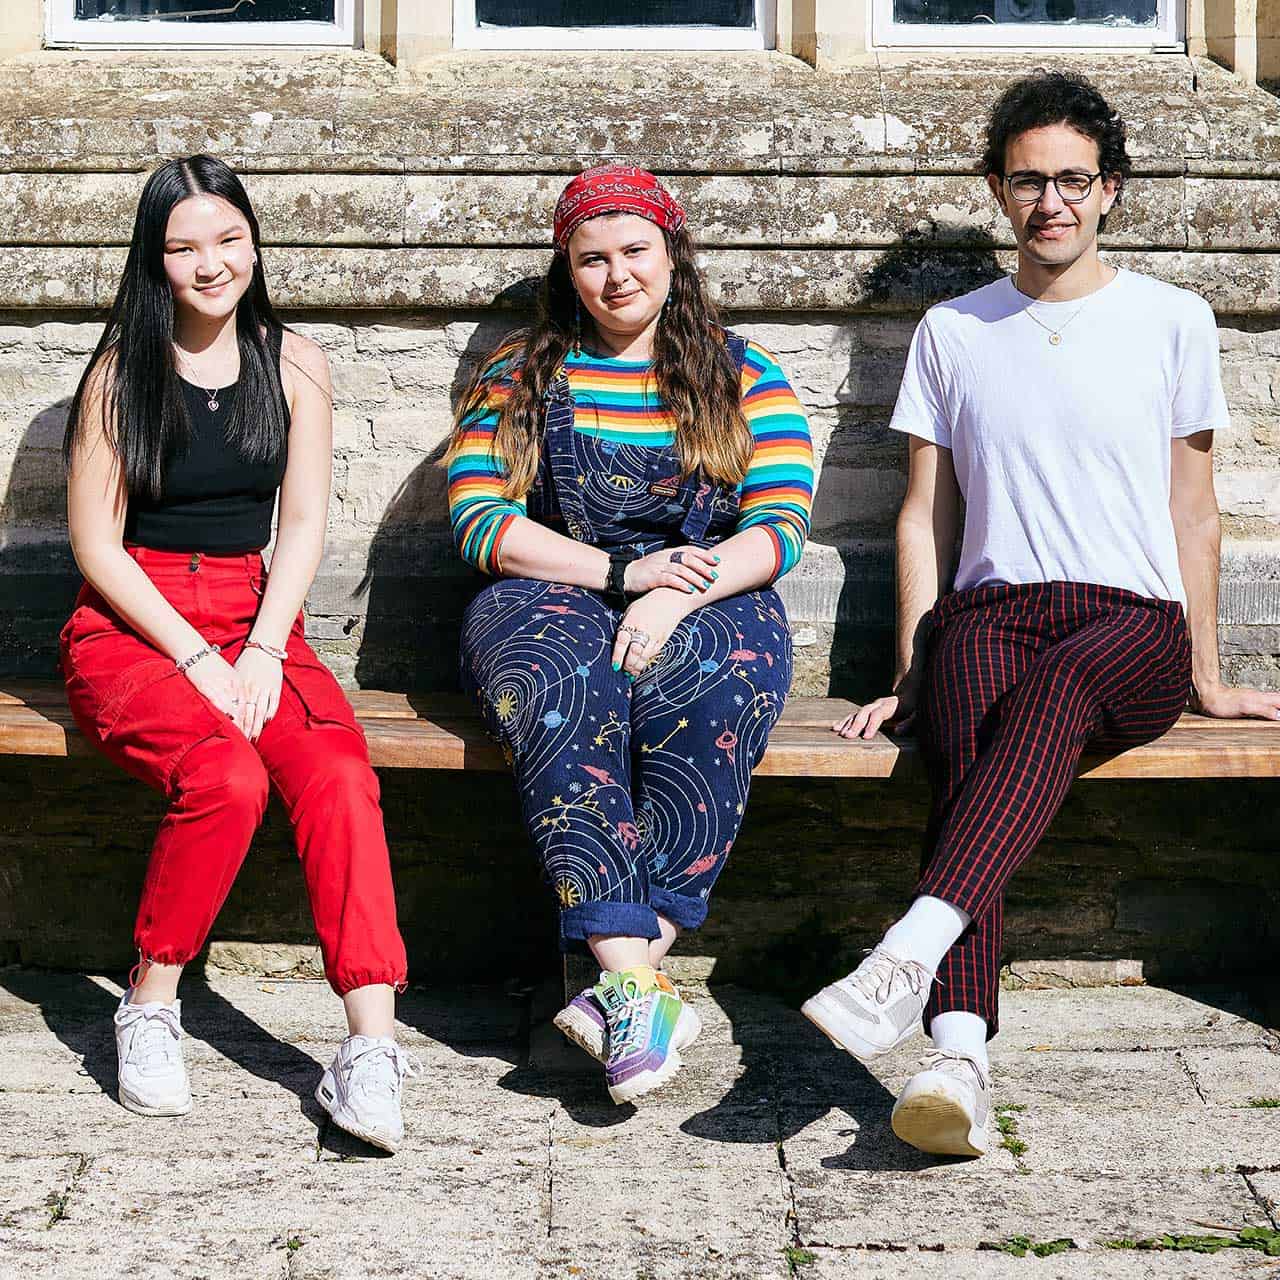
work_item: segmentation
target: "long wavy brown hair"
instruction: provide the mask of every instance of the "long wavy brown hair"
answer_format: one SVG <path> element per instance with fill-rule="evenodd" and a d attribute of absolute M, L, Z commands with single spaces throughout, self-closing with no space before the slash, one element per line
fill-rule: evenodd
<path fill-rule="evenodd" d="M 725 330 L 717 311 L 707 297 L 695 263 L 693 241 L 684 227 L 674 233 L 663 230 L 673 265 L 669 297 L 657 321 L 652 375 L 662 402 L 675 421 L 676 445 L 684 478 L 695 473 L 733 487 L 742 482 L 753 453 L 753 439 L 740 406 L 740 375 L 725 343 Z M 484 413 L 494 382 L 518 370 L 500 415 L 493 446 L 506 471 L 505 497 L 521 498 L 534 483 L 542 444 L 544 398 L 580 333 L 581 341 L 599 346 L 594 324 L 586 307 L 580 308 L 566 257 L 557 252 L 542 283 L 537 317 L 530 327 L 509 336 L 480 366 L 459 402 L 445 465 L 454 458 L 469 427 Z"/>

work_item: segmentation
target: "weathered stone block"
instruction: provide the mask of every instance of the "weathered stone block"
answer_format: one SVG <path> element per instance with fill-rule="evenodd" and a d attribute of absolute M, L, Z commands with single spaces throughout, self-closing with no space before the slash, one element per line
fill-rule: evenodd
<path fill-rule="evenodd" d="M 1199 249 L 1229 249 L 1274 250 L 1280 248 L 1280 180 L 1237 180 L 1187 177 L 1186 182 L 1187 221 L 1190 248 Z"/>
<path fill-rule="evenodd" d="M 379 175 L 277 174 L 248 176 L 246 183 L 267 243 L 282 242 L 297 245 L 398 245 L 405 241 L 405 213 L 407 197 L 404 178 Z"/>
<path fill-rule="evenodd" d="M 338 495 L 345 515 L 359 524 L 377 524 L 384 521 L 390 508 L 405 499 L 403 485 L 412 484 L 424 514 L 428 511 L 435 520 L 443 519 L 447 509 L 444 472 L 427 462 L 421 452 L 379 450 L 376 454 L 349 458 L 345 486 Z"/>
<path fill-rule="evenodd" d="M 338 361 L 331 366 L 331 372 L 335 406 L 344 407 L 383 403 L 392 395 L 392 378 L 385 365 L 365 361 L 355 362 Z"/>

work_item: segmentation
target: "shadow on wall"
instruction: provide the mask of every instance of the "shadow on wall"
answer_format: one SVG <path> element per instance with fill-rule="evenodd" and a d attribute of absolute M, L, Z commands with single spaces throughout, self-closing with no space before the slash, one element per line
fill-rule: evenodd
<path fill-rule="evenodd" d="M 453 545 L 449 523 L 446 472 L 439 464 L 447 448 L 441 443 L 405 480 L 382 516 L 370 546 L 357 595 L 366 600 L 366 620 L 356 664 L 356 683 L 361 687 L 407 692 L 454 691 L 458 688 L 457 653 L 462 614 L 484 579 L 463 563 Z M 530 297 L 538 282 L 524 279 L 499 293 L 467 342 L 450 387 L 451 405 L 455 408 L 473 372 L 509 332 L 528 323 Z"/>
<path fill-rule="evenodd" d="M 15 451 L 0 508 L 0 675 L 49 679 L 57 676 L 57 635 L 69 615 L 80 580 L 70 549 L 66 529 L 65 474 L 59 453 L 71 399 L 62 397 L 37 412 L 28 423 Z"/>
<path fill-rule="evenodd" d="M 888 429 L 912 330 L 919 319 L 921 298 L 926 307 L 989 283 L 1004 274 L 995 257 L 995 243 L 987 233 L 969 226 L 933 223 L 926 243 L 909 236 L 884 250 L 862 285 L 862 306 L 884 315 L 879 325 L 874 314 L 866 317 L 851 348 L 848 373 L 837 394 L 837 421 L 815 489 L 812 518 L 814 540 L 837 549 L 844 575 L 835 596 L 828 693 L 861 701 L 886 693 L 892 673 L 895 612 L 893 527 L 906 483 L 908 448 L 906 439 Z M 831 617 L 831 603 L 825 600 L 826 617 Z"/>

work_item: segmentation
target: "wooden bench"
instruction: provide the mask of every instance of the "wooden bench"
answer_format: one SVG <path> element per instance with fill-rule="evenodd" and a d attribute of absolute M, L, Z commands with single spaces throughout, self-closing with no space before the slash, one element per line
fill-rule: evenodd
<path fill-rule="evenodd" d="M 459 695 L 411 695 L 365 690 L 350 695 L 368 739 L 373 765 L 384 768 L 503 771 L 506 767 L 501 751 L 487 736 L 479 716 L 467 699 Z M 1092 754 L 1083 760 L 1079 776 L 1091 779 L 1280 778 L 1280 722 L 1245 721 L 1226 722 L 1188 714 L 1165 736 L 1145 746 L 1110 755 Z M 922 773 L 912 740 L 897 741 L 882 734 L 871 741 L 848 741 L 835 736 L 828 727 L 855 705 L 844 699 L 796 697 L 789 702 L 755 774 L 779 777 L 920 778 Z M 3 680 L 0 684 L 0 755 L 67 757 L 93 754 L 71 720 L 60 683 Z"/>

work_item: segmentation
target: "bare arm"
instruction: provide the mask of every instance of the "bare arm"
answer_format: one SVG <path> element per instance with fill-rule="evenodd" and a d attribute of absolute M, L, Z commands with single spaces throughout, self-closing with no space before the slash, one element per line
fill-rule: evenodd
<path fill-rule="evenodd" d="M 843 736 L 871 738 L 886 721 L 905 731 L 914 716 L 923 675 L 928 612 L 950 587 L 954 572 L 954 548 L 959 525 L 960 496 L 950 449 L 911 436 L 908 486 L 896 527 L 897 608 L 896 657 L 893 694 L 865 705 L 852 715 L 832 727 Z"/>
<path fill-rule="evenodd" d="M 68 520 L 72 553 L 84 578 L 125 622 L 176 663 L 205 648 L 204 638 L 166 599 L 122 545 L 128 499 L 123 468 L 107 434 L 104 398 L 106 376 L 101 368 L 91 378 L 84 401 L 82 431 L 70 461 L 68 476 Z M 187 676 L 215 706 L 231 715 L 238 695 L 238 681 L 229 665 L 211 653 L 186 670 Z"/>
<path fill-rule="evenodd" d="M 278 504 L 276 537 L 266 589 L 248 638 L 282 649 L 314 579 L 323 551 L 332 473 L 332 391 L 327 359 L 316 343 L 286 331 L 282 339 L 281 382 L 290 409 L 289 452 Z M 237 658 L 236 669 L 245 686 L 245 705 L 240 719 L 242 730 L 254 741 L 279 708 L 284 673 L 280 661 L 258 647 L 245 647 Z"/>
<path fill-rule="evenodd" d="M 603 550 L 559 533 L 521 514 L 515 518 L 503 537 L 500 550 L 500 566 L 502 575 L 561 583 L 599 591 L 608 585 L 609 555 Z"/>
<path fill-rule="evenodd" d="M 1213 432 L 1205 431 L 1172 441 L 1170 504 L 1182 577 L 1187 597 L 1187 619 L 1192 647 L 1193 705 L 1206 715 L 1228 718 L 1250 717 L 1280 719 L 1280 693 L 1226 686 L 1221 681 L 1217 629 L 1220 550 L 1220 516 L 1213 483 Z"/>
<path fill-rule="evenodd" d="M 264 598 L 251 631 L 252 638 L 283 648 L 293 623 L 312 584 L 323 553 L 332 471 L 332 392 L 327 358 L 315 343 L 286 332 L 282 352 L 282 379 L 290 410 L 289 453 L 279 499 L 276 539 Z"/>

